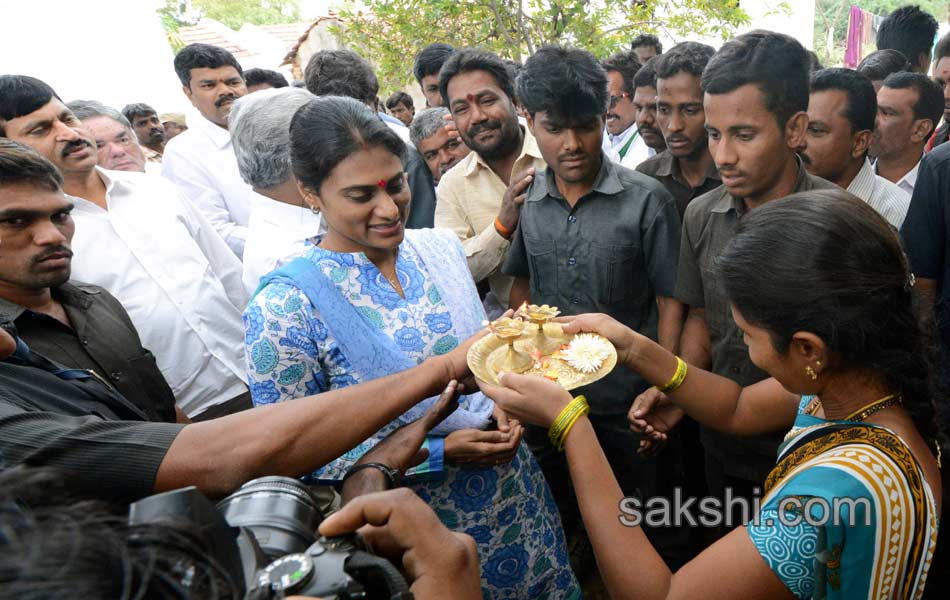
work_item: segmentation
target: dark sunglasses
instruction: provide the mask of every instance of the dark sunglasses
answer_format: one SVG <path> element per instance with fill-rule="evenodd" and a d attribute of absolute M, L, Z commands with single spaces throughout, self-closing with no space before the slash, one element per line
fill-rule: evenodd
<path fill-rule="evenodd" d="M 626 97 L 630 97 L 630 93 L 624 92 L 619 96 L 615 96 L 611 95 L 609 98 L 609 108 L 612 109 L 618 104 L 620 100 Z"/>

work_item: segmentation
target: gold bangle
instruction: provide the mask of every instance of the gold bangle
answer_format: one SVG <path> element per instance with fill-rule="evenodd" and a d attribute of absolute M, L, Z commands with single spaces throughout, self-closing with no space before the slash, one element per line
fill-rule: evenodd
<path fill-rule="evenodd" d="M 684 381 L 687 374 L 687 363 L 677 356 L 677 367 L 671 379 L 664 386 L 656 386 L 659 391 L 665 394 L 668 394 L 673 392 L 681 386 Z"/>
<path fill-rule="evenodd" d="M 563 450 L 565 439 L 570 430 L 579 418 L 589 412 L 589 406 L 584 396 L 580 395 L 573 400 L 566 406 L 555 420 L 549 431 L 549 438 L 553 446 L 559 451 Z"/>

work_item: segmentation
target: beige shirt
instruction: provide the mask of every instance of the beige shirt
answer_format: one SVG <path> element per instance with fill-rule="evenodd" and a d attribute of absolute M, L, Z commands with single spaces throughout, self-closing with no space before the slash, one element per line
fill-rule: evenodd
<path fill-rule="evenodd" d="M 507 186 L 500 178 L 476 152 L 471 152 L 467 157 L 443 175 L 437 188 L 437 203 L 435 213 L 435 227 L 452 229 L 460 240 L 466 255 L 469 268 L 476 283 L 488 278 L 489 286 L 501 305 L 507 307 L 513 278 L 503 275 L 501 271 L 510 243 L 495 230 L 494 222 L 500 210 Z M 524 140 L 521 153 L 515 162 L 512 171 L 513 176 L 534 166 L 539 175 L 546 167 L 533 136 L 524 128 Z"/>

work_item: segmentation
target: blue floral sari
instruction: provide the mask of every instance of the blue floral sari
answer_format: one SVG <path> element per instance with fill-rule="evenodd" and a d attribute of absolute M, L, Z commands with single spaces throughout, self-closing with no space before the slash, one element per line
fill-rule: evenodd
<path fill-rule="evenodd" d="M 397 256 L 396 273 L 406 298 L 402 297 L 362 253 L 336 253 L 311 245 L 301 257 L 267 277 L 245 312 L 248 375 L 255 404 L 271 403 L 355 384 L 409 368 L 430 356 L 449 352 L 480 327 L 484 316 L 459 243 L 453 234 L 437 230 L 409 230 Z M 488 598 L 579 598 L 579 588 L 569 566 L 563 532 L 553 499 L 536 462 L 523 443 L 512 463 L 489 468 L 456 467 L 444 463 L 442 441 L 452 430 L 486 427 L 494 404 L 479 392 L 465 397 L 458 410 L 425 441 L 431 458 L 406 481 L 450 529 L 471 534 L 479 546 L 484 596 Z M 351 464 L 392 431 L 422 414 L 434 399 L 427 399 L 377 432 L 371 438 L 313 474 L 323 482 L 338 482 Z"/>

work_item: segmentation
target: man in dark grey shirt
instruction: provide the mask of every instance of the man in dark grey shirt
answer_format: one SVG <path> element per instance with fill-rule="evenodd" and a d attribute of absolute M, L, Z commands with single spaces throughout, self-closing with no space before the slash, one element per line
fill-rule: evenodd
<path fill-rule="evenodd" d="M 702 76 L 705 115 L 710 151 L 720 171 L 724 185 L 691 201 L 685 212 L 677 274 L 676 298 L 690 307 L 680 344 L 683 360 L 729 378 L 746 387 L 768 376 L 752 364 L 740 330 L 733 319 L 730 306 L 719 284 L 715 262 L 734 235 L 741 216 L 766 202 L 801 191 L 836 187 L 827 181 L 808 175 L 796 154 L 807 128 L 808 82 L 808 56 L 796 40 L 781 34 L 759 31 L 742 35 L 726 43 L 710 61 Z M 732 497 L 752 497 L 775 463 L 780 434 L 752 438 L 729 436 L 706 429 L 701 433 L 706 453 L 706 473 L 711 495 L 722 498 L 730 487 Z M 678 410 L 661 406 L 653 410 L 674 413 Z M 742 524 L 737 514 L 733 514 L 732 527 Z M 657 394 L 643 405 L 651 405 Z"/>
<path fill-rule="evenodd" d="M 605 312 L 638 331 L 664 343 L 674 352 L 682 316 L 680 305 L 672 299 L 679 240 L 679 217 L 671 197 L 656 181 L 607 160 L 601 150 L 604 108 L 607 104 L 606 75 L 592 55 L 579 49 L 542 49 L 528 60 L 519 79 L 519 97 L 529 115 L 528 124 L 548 165 L 530 185 L 503 272 L 516 278 L 511 294 L 511 307 L 526 301 L 557 306 L 566 314 Z M 603 379 L 580 390 L 590 401 L 591 418 L 606 454 L 625 493 L 642 497 L 668 496 L 672 492 L 674 471 L 671 452 L 647 459 L 636 455 L 639 438 L 627 428 L 625 415 L 634 397 L 648 386 L 635 372 L 619 367 Z M 551 448 L 543 431 L 528 429 L 526 435 L 556 496 L 566 492 L 558 500 L 567 521 L 573 511 L 563 509 L 571 499 L 562 456 Z M 676 547 L 678 532 L 671 530 L 653 536 L 663 555 L 674 567 L 689 558 L 687 548 Z"/>
<path fill-rule="evenodd" d="M 637 166 L 636 170 L 659 180 L 673 196 L 681 217 L 691 200 L 721 185 L 720 176 L 708 148 L 708 138 L 705 128 L 705 117 L 703 109 L 703 95 L 700 78 L 709 60 L 715 52 L 711 46 L 695 42 L 682 42 L 652 62 L 657 76 L 657 123 L 667 142 L 667 149 Z"/>

